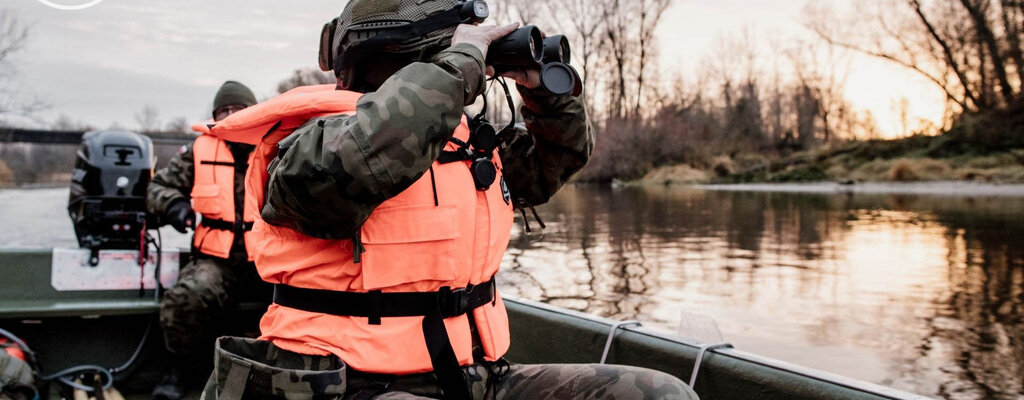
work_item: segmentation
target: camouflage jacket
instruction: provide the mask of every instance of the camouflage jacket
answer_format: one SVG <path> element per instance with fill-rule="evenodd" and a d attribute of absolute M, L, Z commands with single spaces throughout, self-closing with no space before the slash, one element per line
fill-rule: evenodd
<path fill-rule="evenodd" d="M 290 227 L 312 237 L 331 239 L 350 238 L 378 205 L 409 187 L 426 172 L 445 146 L 463 117 L 465 107 L 473 102 L 485 89 L 484 61 L 480 50 L 470 45 L 462 44 L 442 51 L 429 62 L 414 63 L 398 71 L 377 90 L 360 97 L 355 114 L 314 119 L 280 142 L 281 154 L 270 164 L 265 203 L 261 212 L 262 218 L 270 224 Z M 543 204 L 577 171 L 584 166 L 593 148 L 593 136 L 582 100 L 571 96 L 553 96 L 542 91 L 519 88 L 523 101 L 522 113 L 528 132 L 522 131 L 500 152 L 507 184 L 518 207 Z"/>
<path fill-rule="evenodd" d="M 177 201 L 189 201 L 194 181 L 194 157 L 191 143 L 182 146 L 178 153 L 169 162 L 168 166 L 156 172 L 153 177 L 147 190 L 147 211 L 151 214 L 157 216 L 162 225 L 166 223 L 163 217 L 169 207 Z M 234 177 L 234 188 L 235 220 L 242 220 L 245 189 L 245 169 L 236 169 Z M 227 142 L 233 156 L 236 160 L 240 157 L 246 159 L 255 146 L 239 143 Z M 243 241 L 239 237 L 232 249 L 232 259 L 247 259 Z"/>

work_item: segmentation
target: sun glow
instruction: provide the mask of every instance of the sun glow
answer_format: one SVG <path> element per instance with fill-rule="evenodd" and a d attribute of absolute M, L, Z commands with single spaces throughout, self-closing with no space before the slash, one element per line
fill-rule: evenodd
<path fill-rule="evenodd" d="M 761 69 L 771 68 L 769 60 L 783 58 L 778 47 L 789 43 L 790 38 L 811 41 L 816 39 L 799 21 L 801 9 L 806 5 L 806 0 L 783 0 L 759 2 L 736 0 L 709 1 L 697 0 L 677 2 L 665 12 L 659 30 L 661 71 L 665 80 L 670 80 L 678 76 L 690 83 L 700 78 L 701 63 L 712 57 L 721 38 L 747 31 L 758 46 Z M 943 125 L 944 97 L 941 90 L 913 72 L 891 63 L 867 55 L 848 54 L 848 65 L 838 67 L 846 69 L 843 94 L 858 114 L 869 113 L 875 124 L 875 137 L 893 138 L 920 132 L 931 133 Z M 826 3 L 845 5 L 848 0 L 821 0 Z M 782 68 L 784 74 L 791 74 Z"/>

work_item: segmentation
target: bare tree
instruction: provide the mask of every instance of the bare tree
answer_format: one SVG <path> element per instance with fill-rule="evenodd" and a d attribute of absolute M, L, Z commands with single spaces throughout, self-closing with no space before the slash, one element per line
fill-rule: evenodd
<path fill-rule="evenodd" d="M 14 13 L 7 9 L 0 9 L 0 64 L 6 63 L 13 54 L 21 50 L 27 42 L 29 35 L 29 27 L 20 21 Z"/>
<path fill-rule="evenodd" d="M 588 105 L 593 105 L 593 91 L 594 83 L 592 79 L 597 77 L 594 73 L 596 57 L 602 38 L 601 31 L 603 21 L 601 8 L 595 5 L 593 0 L 566 0 L 564 1 L 553 1 L 544 3 L 556 21 L 564 21 L 568 26 L 558 26 L 562 29 L 566 29 L 566 33 L 572 42 L 572 55 L 576 64 L 580 66 L 584 87 L 584 93 Z"/>
<path fill-rule="evenodd" d="M 883 59 L 916 72 L 929 80 L 945 92 L 948 100 L 965 110 L 969 108 L 968 102 L 950 78 L 950 70 L 945 67 L 942 56 L 926 34 L 910 16 L 904 13 L 896 12 L 882 4 L 862 2 L 856 5 L 860 12 L 857 18 L 839 18 L 831 8 L 819 6 L 815 3 L 809 3 L 802 13 L 803 24 L 829 44 Z"/>
<path fill-rule="evenodd" d="M 745 26 L 741 31 L 733 35 L 719 37 L 710 56 L 711 68 L 721 80 L 723 86 L 728 86 L 735 89 L 747 83 L 757 81 L 759 77 L 761 68 L 761 60 L 759 56 L 760 43 L 755 39 L 755 35 L 751 26 Z"/>
<path fill-rule="evenodd" d="M 1000 0 L 1000 17 L 1002 24 L 1002 28 L 1005 33 L 1007 42 L 1007 57 L 1011 59 L 1016 68 L 1018 84 L 1024 84 L 1024 47 L 1022 47 L 1022 35 L 1024 35 L 1024 4 L 1017 0 Z"/>
<path fill-rule="evenodd" d="M 838 18 L 825 8 L 809 6 L 804 10 L 804 25 L 830 44 L 884 59 L 912 70 L 927 78 L 944 91 L 949 101 L 963 111 L 978 111 L 1002 108 L 1021 99 L 1021 85 L 1024 80 L 1024 58 L 1021 45 L 1022 17 L 1020 0 L 962 0 L 954 1 L 932 0 L 891 0 L 886 2 L 875 3 L 873 7 L 858 6 L 858 13 L 845 19 Z M 854 28 L 846 32 L 829 31 L 828 26 L 850 26 Z"/>
<path fill-rule="evenodd" d="M 637 9 L 639 15 L 637 27 L 638 29 L 638 47 L 639 51 L 637 71 L 636 103 L 634 109 L 634 115 L 640 115 L 641 103 L 644 99 L 645 79 L 645 72 L 647 67 L 651 60 L 655 44 L 654 37 L 655 30 L 663 14 L 671 3 L 671 0 L 637 0 L 634 4 Z"/>
<path fill-rule="evenodd" d="M 17 71 L 12 64 L 12 57 L 24 48 L 29 38 L 30 26 L 21 21 L 15 13 L 7 9 L 0 9 L 0 119 L 5 115 L 17 115 L 28 116 L 48 106 L 45 102 L 36 98 L 26 99 L 11 81 Z"/>
<path fill-rule="evenodd" d="M 160 126 L 159 113 L 158 109 L 153 104 L 146 104 L 140 111 L 136 113 L 134 117 L 141 132 L 152 132 L 158 130 Z"/>
<path fill-rule="evenodd" d="M 537 3 L 530 0 L 506 0 L 507 7 L 504 11 L 512 20 L 520 22 L 524 25 L 542 25 L 544 21 L 539 21 L 538 16 L 539 18 L 541 7 Z"/>
<path fill-rule="evenodd" d="M 818 108 L 816 114 L 821 123 L 820 128 L 821 138 L 824 142 L 828 142 L 836 138 L 838 130 L 850 122 L 845 119 L 851 116 L 849 102 L 845 99 L 844 94 L 849 62 L 848 52 L 834 46 L 825 46 L 817 42 L 797 41 L 786 53 L 790 59 L 798 85 L 805 95 L 813 97 Z"/>
<path fill-rule="evenodd" d="M 183 117 L 179 117 L 169 121 L 164 128 L 166 132 L 183 133 L 187 133 L 191 132 L 190 125 L 187 118 Z"/>
<path fill-rule="evenodd" d="M 66 114 L 61 114 L 51 125 L 52 129 L 60 131 L 88 131 L 94 129 L 91 125 L 81 121 L 76 121 Z"/>
<path fill-rule="evenodd" d="M 980 56 L 981 62 L 990 62 L 992 70 L 996 76 L 1004 102 L 1011 100 L 1015 94 L 1008 77 L 1007 68 L 1007 58 L 1002 56 L 1002 52 L 992 28 L 990 17 L 992 6 L 990 0 L 959 0 L 967 11 L 971 18 L 979 45 L 979 49 L 983 49 L 985 53 Z M 985 72 L 985 67 L 981 67 L 981 71 Z"/>
<path fill-rule="evenodd" d="M 300 86 L 331 84 L 338 82 L 336 78 L 332 73 L 322 71 L 317 68 L 301 68 L 295 70 L 292 75 L 280 82 L 277 87 L 278 93 L 283 93 Z"/>
<path fill-rule="evenodd" d="M 633 16 L 628 10 L 624 3 L 628 4 L 627 0 L 604 0 L 601 2 L 604 33 L 604 46 L 607 50 L 607 56 L 611 65 L 612 76 L 609 91 L 609 113 L 611 117 L 622 119 L 628 117 L 627 100 L 627 89 L 626 84 L 629 65 L 634 47 L 630 37 L 631 29 L 633 22 Z"/>

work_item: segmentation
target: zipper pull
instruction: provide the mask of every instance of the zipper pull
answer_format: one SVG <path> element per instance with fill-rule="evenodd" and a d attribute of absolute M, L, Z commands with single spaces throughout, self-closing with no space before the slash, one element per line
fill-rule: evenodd
<path fill-rule="evenodd" d="M 546 229 L 546 225 L 541 219 L 539 215 L 534 206 L 530 205 L 526 203 L 525 199 L 519 199 L 514 202 L 515 206 L 519 211 L 523 219 L 525 231 L 527 234 L 532 233 L 532 230 L 529 223 L 529 219 L 526 213 L 526 209 L 529 208 L 534 218 L 540 226 L 541 231 L 542 230 Z"/>
<path fill-rule="evenodd" d="M 546 225 L 541 219 L 534 206 L 529 206 L 530 209 L 533 216 L 540 226 L 541 230 L 542 230 L 546 229 Z"/>
<path fill-rule="evenodd" d="M 361 238 L 360 231 L 356 231 L 356 232 L 353 236 L 352 243 L 353 241 L 353 263 L 361 263 L 361 256 L 365 249 L 362 243 Z"/>
<path fill-rule="evenodd" d="M 523 220 L 525 231 L 528 234 L 532 233 L 528 219 L 527 215 L 524 208 L 520 207 L 518 208 L 523 219 Z"/>

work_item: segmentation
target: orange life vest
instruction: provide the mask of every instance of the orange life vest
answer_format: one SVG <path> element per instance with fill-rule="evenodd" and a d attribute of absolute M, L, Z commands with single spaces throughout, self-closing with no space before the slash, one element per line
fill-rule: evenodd
<path fill-rule="evenodd" d="M 193 146 L 194 164 L 194 180 L 191 195 L 194 210 L 202 216 L 202 220 L 194 229 L 193 244 L 201 253 L 222 258 L 228 258 L 237 232 L 244 232 L 247 247 L 251 240 L 251 224 L 258 213 L 256 208 L 245 201 L 243 212 L 244 221 L 236 224 L 235 217 L 235 162 L 233 154 L 225 141 L 209 134 L 203 134 L 195 139 Z M 205 126 L 198 124 L 192 128 L 201 132 Z M 248 252 L 248 260 L 253 261 L 253 254 Z M 247 160 L 251 162 L 252 156 Z"/>
<path fill-rule="evenodd" d="M 316 239 L 285 227 L 268 225 L 257 213 L 253 230 L 247 240 L 260 276 L 268 282 L 302 288 L 361 293 L 372 291 L 390 292 L 436 292 L 443 287 L 459 288 L 489 282 L 497 272 L 509 240 L 513 217 L 512 206 L 504 199 L 500 183 L 500 162 L 496 154 L 492 158 L 499 172 L 499 179 L 485 191 L 477 190 L 467 162 L 434 163 L 431 170 L 406 190 L 378 206 L 359 230 L 364 250 L 358 263 L 353 260 L 353 241 Z M 335 354 L 356 370 L 370 373 L 405 374 L 426 372 L 433 370 L 422 327 L 423 317 L 387 317 L 374 325 L 365 317 L 353 317 L 311 312 L 272 304 L 261 321 L 262 338 L 290 351 L 316 355 Z M 336 90 L 333 85 L 297 88 L 268 101 L 236 113 L 216 125 L 211 133 L 227 140 L 258 143 L 246 179 L 246 206 L 262 207 L 268 175 L 267 167 L 277 154 L 277 143 L 311 118 L 355 112 L 360 93 Z M 495 294 L 494 300 L 471 311 L 487 360 L 497 360 L 509 347 L 508 318 L 501 298 Z M 466 314 L 442 320 L 458 362 L 465 366 L 473 362 L 470 320 Z M 453 135 L 467 141 L 469 132 L 465 118 Z M 449 143 L 445 150 L 456 151 L 456 147 Z"/>

